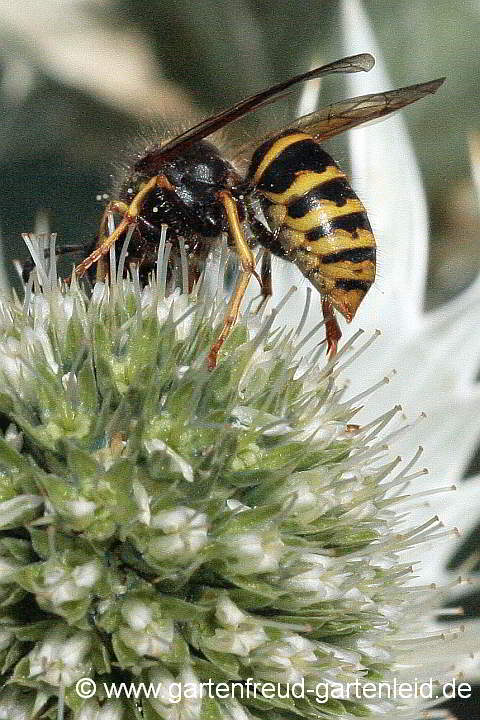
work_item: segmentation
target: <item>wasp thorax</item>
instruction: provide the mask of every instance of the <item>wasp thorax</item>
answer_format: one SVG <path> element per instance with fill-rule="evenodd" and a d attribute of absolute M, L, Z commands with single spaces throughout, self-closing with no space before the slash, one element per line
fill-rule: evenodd
<path fill-rule="evenodd" d="M 154 226 L 168 223 L 171 234 L 191 237 L 193 233 L 205 237 L 214 237 L 228 230 L 225 214 L 217 196 L 220 191 L 228 190 L 242 180 L 230 163 L 221 156 L 216 148 L 210 143 L 203 141 L 186 148 L 182 153 L 171 158 L 147 165 L 142 157 L 134 164 L 132 173 L 128 175 L 121 188 L 121 199 L 125 202 L 129 202 L 133 196 L 131 190 L 138 193 L 154 176 L 164 176 L 169 183 L 160 184 L 146 197 L 142 207 L 141 217 Z M 239 214 L 244 215 L 242 206 Z"/>

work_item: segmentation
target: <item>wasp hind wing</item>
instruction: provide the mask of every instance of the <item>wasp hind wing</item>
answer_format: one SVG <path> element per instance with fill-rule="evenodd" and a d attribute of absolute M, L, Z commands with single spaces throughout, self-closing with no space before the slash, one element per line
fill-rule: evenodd
<path fill-rule="evenodd" d="M 443 83 L 446 78 L 440 78 L 436 80 L 384 92 L 364 95 L 337 102 L 292 121 L 288 126 L 278 129 L 239 148 L 233 157 L 233 161 L 242 159 L 253 152 L 258 146 L 286 130 L 299 130 L 309 133 L 318 141 L 323 141 L 352 128 L 376 119 L 382 118 L 436 91 Z"/>

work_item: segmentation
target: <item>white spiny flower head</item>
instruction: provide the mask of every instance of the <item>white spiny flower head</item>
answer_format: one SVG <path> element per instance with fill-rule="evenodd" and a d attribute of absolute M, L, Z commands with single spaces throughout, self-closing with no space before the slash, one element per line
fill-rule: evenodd
<path fill-rule="evenodd" d="M 418 453 L 403 462 L 388 449 L 405 429 L 396 407 L 359 426 L 350 424 L 366 398 L 385 382 L 351 398 L 341 375 L 372 342 L 357 335 L 345 342 L 335 361 L 325 361 L 323 351 L 305 354 L 302 326 L 294 333 L 271 332 L 276 312 L 260 317 L 247 311 L 235 327 L 213 372 L 206 370 L 206 357 L 226 307 L 219 283 L 225 251 L 219 245 L 206 267 L 205 282 L 189 296 L 176 292 L 164 297 L 164 266 L 143 290 L 138 281 L 113 276 L 111 285 L 96 284 L 90 299 L 75 280 L 68 288 L 58 282 L 47 260 L 37 271 L 35 292 L 29 284 L 24 301 L 2 300 L 3 335 L 30 337 L 25 357 L 16 357 L 26 372 L 3 374 L 2 410 L 15 425 L 0 441 L 0 461 L 6 472 L 0 504 L 37 498 L 26 515 L 10 515 L 7 527 L 22 527 L 31 539 L 4 539 L 1 549 L 5 594 L 12 603 L 28 601 L 35 611 L 31 634 L 35 646 L 16 663 L 12 682 L 35 689 L 38 704 L 45 685 L 55 688 L 70 717 L 115 717 L 125 706 L 105 704 L 101 695 L 79 707 L 74 701 L 74 683 L 82 676 L 110 673 L 113 666 L 135 681 L 164 683 L 158 697 L 138 700 L 164 720 L 202 720 L 211 713 L 211 703 L 198 683 L 252 676 L 258 682 L 303 683 L 312 691 L 319 682 L 346 688 L 348 682 L 433 676 L 440 683 L 451 678 L 456 662 L 477 643 L 477 633 L 434 631 L 431 616 L 446 592 L 417 582 L 411 559 L 420 545 L 447 539 L 451 533 L 433 516 L 420 523 L 411 521 L 408 508 L 415 500 L 407 488 Z M 415 717 L 418 705 L 405 706 L 403 701 L 356 699 L 354 712 L 389 713 L 400 719 Z M 263 711 L 238 698 L 215 699 L 221 718 L 263 716 Z M 0 654 L 18 647 L 16 615 L 5 617 Z M 310 698 L 282 700 L 292 712 L 315 713 L 318 703 Z M 333 714 L 349 716 L 347 706 L 330 701 Z"/>
<path fill-rule="evenodd" d="M 451 630 L 436 625 L 432 617 L 451 590 L 423 582 L 428 574 L 417 561 L 426 550 L 447 546 L 452 534 L 436 517 L 432 495 L 459 473 L 478 430 L 476 422 L 448 464 L 434 432 L 446 446 L 446 391 L 455 393 L 459 422 L 477 409 L 470 332 L 479 301 L 476 287 L 443 312 L 426 317 L 421 310 L 427 229 L 418 174 L 400 118 L 383 125 L 370 148 L 370 128 L 352 133 L 353 170 L 368 175 L 362 197 L 370 207 L 380 243 L 393 243 L 384 254 L 382 301 L 372 289 L 357 317 L 368 333 L 346 336 L 335 361 L 325 361 L 322 328 L 310 339 L 316 349 L 309 353 L 306 338 L 318 318 L 306 312 L 298 328 L 298 299 L 294 331 L 278 330 L 293 294 L 286 284 L 273 312 L 256 315 L 247 307 L 225 344 L 213 373 L 206 369 L 206 356 L 219 331 L 225 311 L 223 283 L 226 247 L 214 246 L 202 280 L 191 294 L 166 290 L 165 246 L 161 245 L 157 272 L 144 289 L 134 268 L 125 280 L 111 252 L 111 284 L 96 283 L 90 295 L 74 280 L 68 288 L 56 278 L 54 238 L 26 237 L 37 267 L 23 299 L 0 299 L 0 410 L 9 423 L 0 440 L 0 527 L 7 532 L 0 540 L 0 656 L 9 685 L 0 691 L 0 718 L 26 718 L 52 708 L 57 697 L 60 720 L 115 720 L 130 717 L 171 720 L 264 720 L 286 714 L 318 719 L 319 709 L 330 717 L 416 720 L 426 703 L 420 698 L 331 699 L 319 705 L 314 696 L 248 699 L 207 697 L 201 682 L 226 683 L 251 677 L 256 681 L 347 688 L 348 683 L 436 681 L 436 689 L 454 677 L 465 656 L 478 647 L 478 625 Z M 81 703 L 74 686 L 81 676 L 154 684 L 156 696 L 108 701 L 101 693 Z M 358 0 L 345 0 L 345 35 L 349 53 L 368 50 L 377 54 Z M 398 404 L 430 411 L 425 453 L 434 471 L 428 485 L 417 463 L 416 427 L 408 432 Z M 466 372 L 455 375 L 451 348 L 459 345 Z M 397 136 L 395 164 L 385 161 Z M 382 73 L 375 78 L 375 90 L 388 87 Z M 404 168 L 400 184 L 393 176 L 394 166 Z M 417 357 L 422 346 L 432 362 Z M 392 453 L 400 443 L 404 460 Z M 371 344 L 378 326 L 383 336 Z M 44 243 L 53 261 L 44 260 Z M 394 366 L 398 375 L 387 386 Z M 400 203 L 399 186 L 407 196 Z"/>

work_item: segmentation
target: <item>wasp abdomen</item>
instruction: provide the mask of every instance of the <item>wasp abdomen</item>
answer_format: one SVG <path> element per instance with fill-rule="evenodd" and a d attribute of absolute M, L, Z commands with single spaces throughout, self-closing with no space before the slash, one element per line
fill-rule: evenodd
<path fill-rule="evenodd" d="M 359 305 L 375 278 L 375 241 L 365 208 L 351 187 L 346 177 L 327 152 L 307 133 L 289 130 L 264 143 L 253 155 L 248 174 L 264 198 L 265 213 L 286 258 L 296 263 L 302 272 L 322 294 L 327 295 L 335 306 L 348 320 L 352 319 Z"/>

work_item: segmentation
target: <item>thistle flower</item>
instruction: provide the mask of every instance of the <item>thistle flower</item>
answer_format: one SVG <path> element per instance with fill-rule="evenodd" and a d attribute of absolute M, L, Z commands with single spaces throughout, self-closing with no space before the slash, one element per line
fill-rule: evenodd
<path fill-rule="evenodd" d="M 0 464 L 2 468 L 0 578 L 3 595 L 0 642 L 4 688 L 0 693 L 0 717 L 43 712 L 62 718 L 160 718 L 178 720 L 210 717 L 247 719 L 292 713 L 314 718 L 320 712 L 347 718 L 365 714 L 415 718 L 419 704 L 398 698 L 324 697 L 318 690 L 379 681 L 436 679 L 438 692 L 460 654 L 475 646 L 477 633 L 439 633 L 430 625 L 430 614 L 443 598 L 440 590 L 415 584 L 411 562 L 404 561 L 406 551 L 449 535 L 435 518 L 413 525 L 405 508 L 412 499 L 406 491 L 415 458 L 402 464 L 386 449 L 403 428 L 394 428 L 394 409 L 359 427 L 350 422 L 373 389 L 349 399 L 341 374 L 372 341 L 361 343 L 358 334 L 345 343 L 335 362 L 322 364 L 323 343 L 314 354 L 305 353 L 305 333 L 271 330 L 280 308 L 263 318 L 247 310 L 227 341 L 215 372 L 207 371 L 205 359 L 225 310 L 221 287 L 208 279 L 222 277 L 222 247 L 213 252 L 203 282 L 191 296 L 177 290 L 165 298 L 161 256 L 158 275 L 142 290 L 135 272 L 132 280 L 114 278 L 111 286 L 96 284 L 90 298 L 75 281 L 68 289 L 57 282 L 55 264 L 43 260 L 43 237 L 28 236 L 27 241 L 37 263 L 34 292 L 30 283 L 24 300 L 1 299 L 0 406 L 6 429 L 0 440 Z M 272 697 L 220 696 L 215 688 L 274 683 L 281 689 Z M 97 684 L 93 696 L 80 694 L 86 677 Z M 288 687 L 300 682 L 304 696 L 288 696 Z M 427 649 L 428 667 L 419 652 L 419 642 Z"/>

